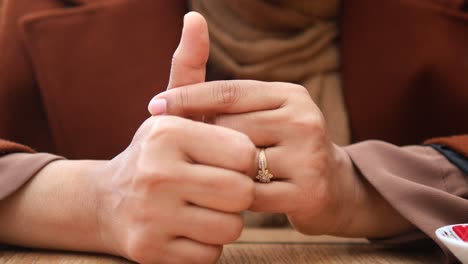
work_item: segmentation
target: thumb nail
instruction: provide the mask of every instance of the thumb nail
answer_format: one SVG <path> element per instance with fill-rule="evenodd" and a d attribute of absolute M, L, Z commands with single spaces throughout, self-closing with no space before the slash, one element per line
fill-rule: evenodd
<path fill-rule="evenodd" d="M 148 106 L 148 110 L 151 114 L 152 115 L 158 115 L 165 114 L 167 110 L 167 101 L 164 99 L 159 99 L 153 98 L 150 102 Z"/>

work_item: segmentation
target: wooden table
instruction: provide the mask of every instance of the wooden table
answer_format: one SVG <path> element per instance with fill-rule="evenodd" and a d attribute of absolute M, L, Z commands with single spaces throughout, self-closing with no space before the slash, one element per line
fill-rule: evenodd
<path fill-rule="evenodd" d="M 396 263 L 423 264 L 442 263 L 442 259 L 433 249 L 417 247 L 411 248 L 399 248 L 370 244 L 365 239 L 350 239 L 322 236 L 311 237 L 302 235 L 290 229 L 246 229 L 237 243 L 226 245 L 219 263 L 223 264 L 240 263 L 327 263 L 392 264 Z M 72 264 L 108 264 L 112 263 L 123 264 L 130 264 L 131 262 L 118 258 L 108 256 L 74 253 L 25 250 L 2 250 L 0 254 L 0 263 L 10 264 L 25 263 L 44 264 L 49 263 Z"/>

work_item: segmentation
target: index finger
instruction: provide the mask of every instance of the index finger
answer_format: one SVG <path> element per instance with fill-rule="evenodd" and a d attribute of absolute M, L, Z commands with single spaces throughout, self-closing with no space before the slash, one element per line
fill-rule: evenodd
<path fill-rule="evenodd" d="M 270 110 L 281 108 L 285 103 L 291 90 L 283 83 L 274 83 L 246 80 L 236 80 L 234 81 L 218 81 L 195 84 L 182 87 L 164 92 L 156 96 L 155 99 L 165 99 L 167 103 L 166 114 L 181 116 L 211 114 L 230 114 Z"/>

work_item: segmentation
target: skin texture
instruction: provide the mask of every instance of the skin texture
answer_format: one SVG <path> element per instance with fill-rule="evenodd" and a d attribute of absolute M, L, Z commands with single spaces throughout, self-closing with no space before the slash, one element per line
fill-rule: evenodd
<path fill-rule="evenodd" d="M 237 239 L 243 227 L 243 221 L 239 213 L 250 206 L 254 198 L 254 184 L 245 174 L 251 167 L 255 152 L 255 148 L 246 136 L 232 130 L 176 117 L 161 116 L 148 119 L 141 127 L 128 149 L 109 163 L 106 170 L 111 172 L 112 177 L 104 180 L 99 189 L 100 205 L 97 212 L 101 234 L 104 242 L 120 250 L 115 253 L 143 263 L 188 261 L 213 262 L 220 256 L 222 246 Z M 239 159 L 235 153 L 241 153 L 246 157 Z"/>
<path fill-rule="evenodd" d="M 305 88 L 297 85 L 285 83 L 271 83 L 243 80 L 241 81 L 218 81 L 186 86 L 168 91 L 155 97 L 167 101 L 167 114 L 180 116 L 209 115 L 213 124 L 230 128 L 246 134 L 258 148 L 267 147 L 266 152 L 269 171 L 274 174 L 273 182 L 266 184 L 256 183 L 255 192 L 255 199 L 250 209 L 256 211 L 286 213 L 297 230 L 307 234 L 330 234 L 347 236 L 385 237 L 398 234 L 414 228 L 394 210 L 387 203 L 355 170 L 346 152 L 331 142 L 328 137 L 325 122 L 318 108 L 309 97 Z M 255 168 L 248 174 L 254 179 L 257 173 Z"/>
<path fill-rule="evenodd" d="M 239 131 L 247 135 L 258 148 L 266 148 L 269 170 L 275 175 L 274 181 L 268 184 L 256 184 L 255 199 L 250 209 L 255 211 L 287 213 L 291 223 L 298 230 L 307 234 L 331 234 L 345 236 L 361 236 L 377 238 L 395 235 L 415 228 L 389 205 L 355 170 L 350 159 L 345 151 L 330 141 L 324 118 L 319 109 L 311 99 L 306 89 L 298 85 L 287 83 L 270 83 L 247 80 L 235 80 L 200 83 L 176 88 L 156 96 L 148 106 L 150 113 L 155 114 L 155 101 L 163 101 L 166 107 L 164 113 L 189 118 L 195 116 L 204 116 L 203 121 Z M 201 58 L 196 65 L 202 65 L 209 48 L 204 38 L 200 43 L 190 42 L 194 47 L 191 54 L 191 58 Z M 257 166 L 249 174 L 254 180 L 257 173 Z M 255 163 L 258 164 L 258 149 Z M 197 66 L 195 72 L 202 72 Z M 191 72 L 187 67 L 186 72 Z"/>
<path fill-rule="evenodd" d="M 122 256 L 140 263 L 213 263 L 220 257 L 222 245 L 235 241 L 242 231 L 243 221 L 240 213 L 250 207 L 254 199 L 254 183 L 246 174 L 255 167 L 256 148 L 246 135 L 231 129 L 173 116 L 154 116 L 147 119 L 138 130 L 128 148 L 112 160 L 106 161 L 63 160 L 50 163 L 20 190 L 0 202 L 0 243 L 42 248 L 100 252 Z M 185 27 L 179 49 L 175 53 L 169 87 L 173 85 L 180 85 L 204 81 L 204 68 L 198 67 L 206 62 L 209 53 L 194 57 L 190 49 L 197 49 L 196 45 L 186 46 L 189 42 L 207 44 L 208 36 L 205 22 L 199 14 L 191 13 L 185 17 Z M 189 68 L 194 74 L 184 74 Z M 165 112 L 165 105 L 160 105 L 160 110 Z"/>

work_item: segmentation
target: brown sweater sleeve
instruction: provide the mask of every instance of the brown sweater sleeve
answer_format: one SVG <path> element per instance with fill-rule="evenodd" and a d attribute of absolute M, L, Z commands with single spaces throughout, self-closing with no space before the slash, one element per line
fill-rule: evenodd
<path fill-rule="evenodd" d="M 423 237 L 428 237 L 435 241 L 444 251 L 450 260 L 454 258 L 437 239 L 434 232 L 437 228 L 447 225 L 468 222 L 468 176 L 451 164 L 446 158 L 430 147 L 426 146 L 417 146 L 399 147 L 379 141 L 367 141 L 345 147 L 359 173 L 401 214 L 423 233 Z M 386 240 L 401 242 L 417 238 L 413 233 Z"/>
<path fill-rule="evenodd" d="M 0 140 L 0 200 L 1 200 L 17 190 L 26 182 L 45 166 L 49 163 L 56 160 L 61 159 L 61 157 L 45 153 L 34 153 L 34 150 L 26 146 L 4 140 Z"/>

